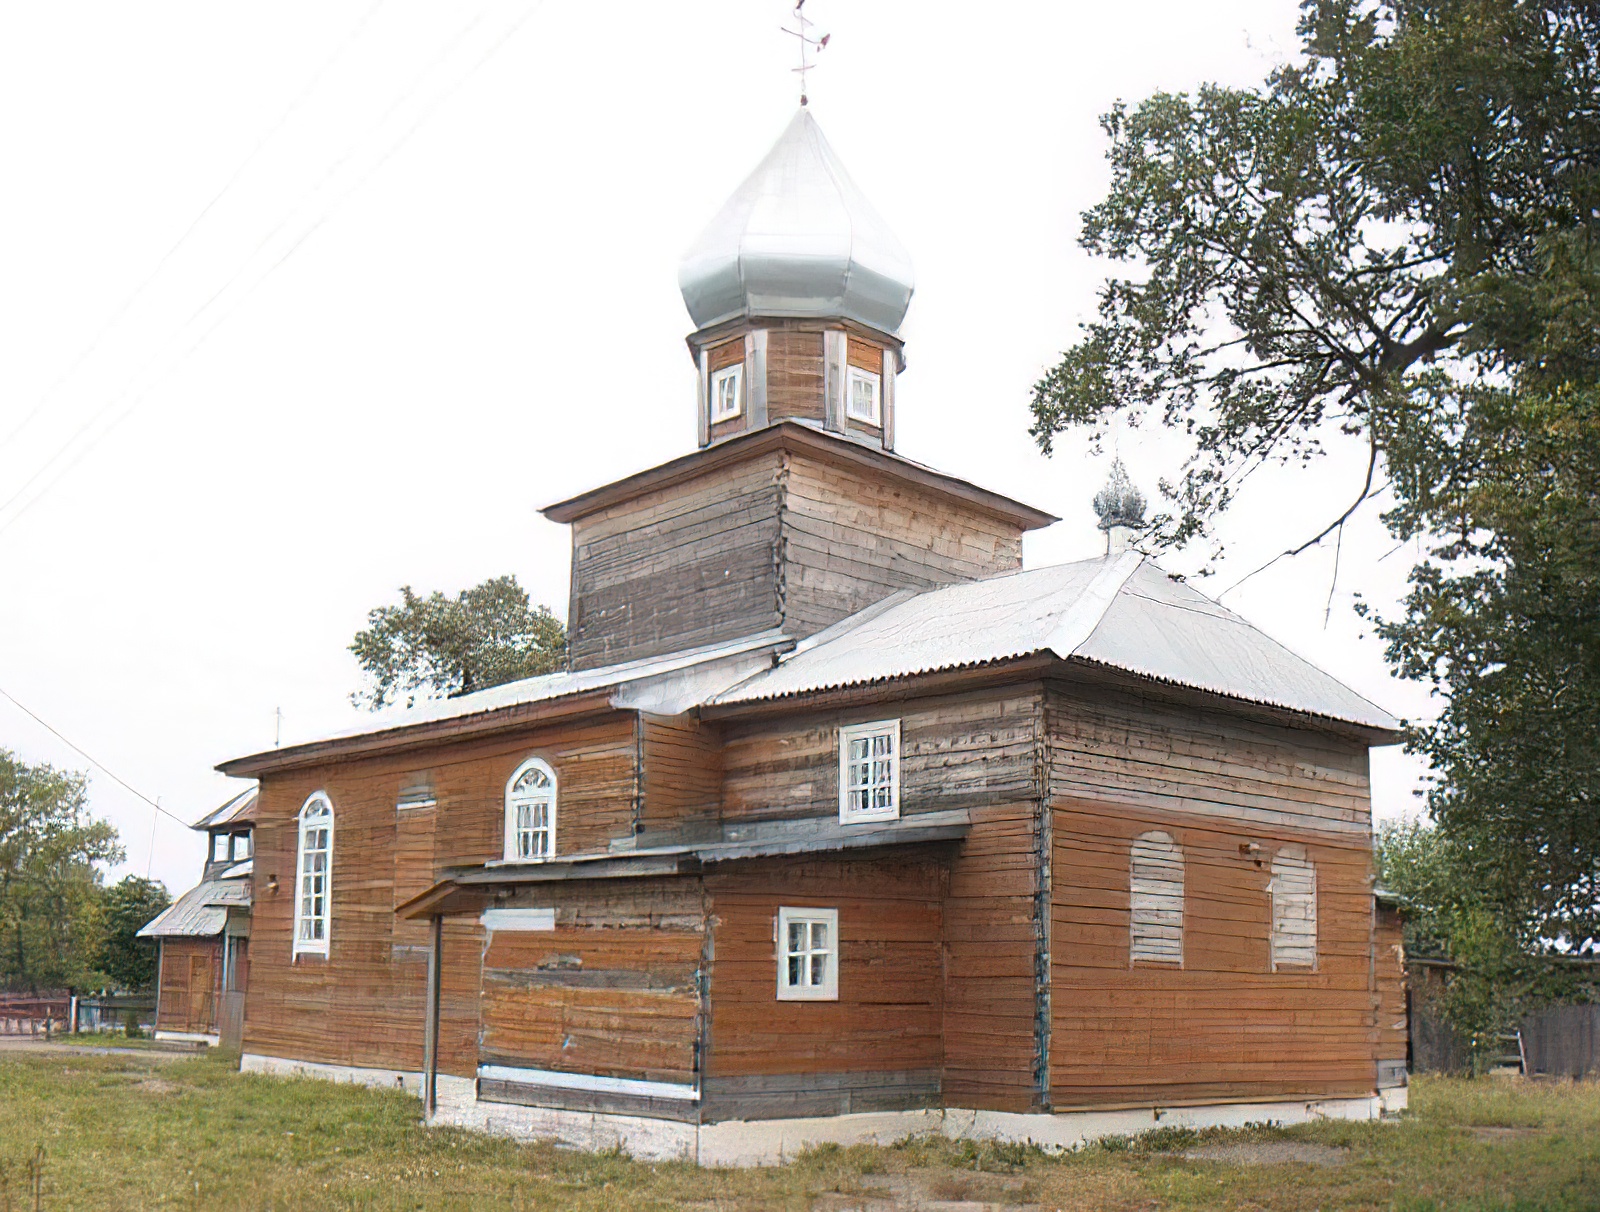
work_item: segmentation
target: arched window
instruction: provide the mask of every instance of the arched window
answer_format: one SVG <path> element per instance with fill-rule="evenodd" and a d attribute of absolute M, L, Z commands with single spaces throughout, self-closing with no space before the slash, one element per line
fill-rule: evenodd
<path fill-rule="evenodd" d="M 541 759 L 530 758 L 517 768 L 507 785 L 505 809 L 504 857 L 507 862 L 539 861 L 553 857 L 555 850 L 557 780 L 553 769 Z"/>
<path fill-rule="evenodd" d="M 331 804 L 325 793 L 317 792 L 307 799 L 299 815 L 297 871 L 297 891 L 293 953 L 327 954 L 329 945 L 333 818 Z"/>
<path fill-rule="evenodd" d="M 1272 969 L 1289 968 L 1315 968 L 1317 952 L 1317 913 L 1315 868 L 1301 845 L 1282 846 L 1276 853 L 1271 868 L 1272 929 L 1271 944 Z"/>
<path fill-rule="evenodd" d="M 1181 847 L 1164 831 L 1152 831 L 1139 836 L 1131 847 L 1130 880 L 1130 958 L 1132 962 L 1183 964 L 1184 868 Z"/>

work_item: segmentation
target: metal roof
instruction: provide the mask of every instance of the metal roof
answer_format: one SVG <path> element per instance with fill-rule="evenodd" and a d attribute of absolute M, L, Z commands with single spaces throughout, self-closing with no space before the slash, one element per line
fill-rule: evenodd
<path fill-rule="evenodd" d="M 251 884 L 247 878 L 206 880 L 178 898 L 172 905 L 138 931 L 138 937 L 205 937 L 217 935 L 225 928 L 229 907 L 248 908 L 251 904 Z"/>
<path fill-rule="evenodd" d="M 426 701 L 409 708 L 390 708 L 365 723 L 300 744 L 224 762 L 222 769 L 262 759 L 290 759 L 306 748 L 383 736 L 430 724 L 490 715 L 507 709 L 600 691 L 612 691 L 611 703 L 619 708 L 644 710 L 664 714 L 679 714 L 769 664 L 771 651 L 794 642 L 775 628 L 738 639 L 664 655 L 578 671 L 565 671 L 512 682 L 467 695 Z"/>
<path fill-rule="evenodd" d="M 232 797 L 222 805 L 194 823 L 191 828 L 200 831 L 208 831 L 236 822 L 253 821 L 255 808 L 259 797 L 259 787 L 251 786 Z"/>
<path fill-rule="evenodd" d="M 849 318 L 889 334 L 898 331 L 912 296 L 914 275 L 909 255 L 848 175 L 808 110 L 801 109 L 754 172 L 742 183 L 685 256 L 679 271 L 680 290 L 697 329 L 742 316 L 788 316 Z"/>
<path fill-rule="evenodd" d="M 802 642 L 774 667 L 714 697 L 713 704 L 749 703 L 1042 654 L 1097 663 L 1153 679 L 1387 732 L 1400 726 L 1393 716 L 1135 551 L 1122 554 L 958 584 L 917 594 L 903 593 Z"/>

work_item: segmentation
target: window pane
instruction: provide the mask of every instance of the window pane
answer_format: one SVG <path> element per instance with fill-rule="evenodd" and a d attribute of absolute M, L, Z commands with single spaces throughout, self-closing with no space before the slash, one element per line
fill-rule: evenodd
<path fill-rule="evenodd" d="M 828 950 L 828 928 L 825 922 L 813 922 L 811 926 L 811 936 L 810 945 L 813 950 Z"/>
<path fill-rule="evenodd" d="M 799 987 L 802 983 L 803 959 L 799 956 L 789 956 L 787 970 L 787 984 L 791 987 Z"/>
<path fill-rule="evenodd" d="M 813 953 L 810 958 L 810 977 L 809 984 L 815 987 L 821 987 L 825 982 L 826 954 Z"/>
<path fill-rule="evenodd" d="M 805 922 L 791 921 L 788 925 L 788 940 L 787 949 L 791 954 L 805 949 Z"/>

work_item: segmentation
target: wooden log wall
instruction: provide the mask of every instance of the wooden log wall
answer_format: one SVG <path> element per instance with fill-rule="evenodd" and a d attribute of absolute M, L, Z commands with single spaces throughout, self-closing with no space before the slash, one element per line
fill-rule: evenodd
<path fill-rule="evenodd" d="M 924 853 L 847 859 L 812 858 L 742 863 L 708 871 L 704 879 L 713 922 L 710 1017 L 705 1061 L 704 1116 L 708 1120 L 774 1118 L 937 1105 L 942 1051 L 942 905 L 948 876 L 944 860 Z M 838 1001 L 778 1001 L 776 995 L 779 962 L 775 926 L 779 906 L 836 908 L 839 922 Z"/>
<path fill-rule="evenodd" d="M 654 491 L 583 518 L 572 525 L 573 563 L 569 624 L 570 655 L 573 669 L 586 669 L 750 635 L 781 624 L 775 562 L 781 497 L 779 453 L 773 452 L 689 482 Z"/>
<path fill-rule="evenodd" d="M 685 879 L 563 885 L 556 895 L 545 894 L 545 903 L 556 909 L 558 927 L 552 931 L 493 932 L 483 959 L 480 1063 L 694 1085 L 697 1077 L 699 995 L 698 978 L 704 941 L 704 915 L 699 880 Z M 542 899 L 536 891 L 516 900 L 531 905 Z"/>
<path fill-rule="evenodd" d="M 901 816 L 964 808 L 971 814 L 972 830 L 951 863 L 944 921 L 945 966 L 943 1091 L 949 1106 L 1025 1111 L 1040 1103 L 1036 1074 L 1038 957 L 1046 905 L 1041 901 L 1042 687 L 1031 685 L 792 717 L 775 722 L 725 722 L 723 809 L 727 820 L 837 816 L 838 725 L 897 716 L 902 722 Z"/>
<path fill-rule="evenodd" d="M 1370 1095 L 1374 1087 L 1378 1034 L 1365 750 L 1356 743 L 1218 714 L 1202 714 L 1107 691 L 1091 698 L 1053 687 L 1050 693 L 1051 897 L 1048 1049 L 1051 1103 L 1056 1108 Z M 1129 853 L 1135 838 L 1149 830 L 1164 830 L 1183 850 L 1185 885 L 1182 967 L 1130 962 Z M 1300 844 L 1316 868 L 1318 904 L 1317 962 L 1314 969 L 1272 972 L 1270 868 L 1276 848 Z"/>
<path fill-rule="evenodd" d="M 1377 1058 L 1380 1069 L 1380 1081 L 1392 1076 L 1397 1068 L 1408 1064 L 1410 1027 L 1408 1010 L 1406 961 L 1402 917 L 1397 909 L 1375 904 L 1375 943 L 1374 964 L 1379 1005 Z"/>
<path fill-rule="evenodd" d="M 713 820 L 719 815 L 722 786 L 721 732 L 718 725 L 701 721 L 690 715 L 672 717 L 640 714 L 640 727 L 642 793 L 637 829 L 641 832 L 667 829 L 684 822 Z"/>
<path fill-rule="evenodd" d="M 417 927 L 396 920 L 392 909 L 410 888 L 426 887 L 440 868 L 501 857 L 505 782 L 524 758 L 537 755 L 550 762 L 558 778 L 557 855 L 605 849 L 611 840 L 632 836 L 637 786 L 637 743 L 631 714 L 611 718 L 429 748 L 263 777 L 256 835 L 251 979 L 244 1045 L 247 1052 L 351 1066 L 413 1070 L 421 1068 L 425 964 L 417 961 Z M 291 956 L 298 812 L 315 790 L 326 791 L 335 812 L 329 956 Z M 472 1077 L 477 1067 L 482 932 L 473 919 L 448 920 L 443 938 L 440 1067 L 446 1073 Z M 437 804 L 431 809 L 398 809 L 399 792 L 426 778 Z"/>
<path fill-rule="evenodd" d="M 208 1033 L 217 1030 L 217 1010 L 220 993 L 222 942 L 221 937 L 203 938 L 170 937 L 162 939 L 160 948 L 156 1026 L 158 1030 L 191 1033 Z"/>
<path fill-rule="evenodd" d="M 788 463 L 785 479 L 781 605 L 787 631 L 804 637 L 901 589 L 921 590 L 1021 569 L 1021 531 L 1016 525 L 977 510 L 956 499 L 795 454 Z"/>

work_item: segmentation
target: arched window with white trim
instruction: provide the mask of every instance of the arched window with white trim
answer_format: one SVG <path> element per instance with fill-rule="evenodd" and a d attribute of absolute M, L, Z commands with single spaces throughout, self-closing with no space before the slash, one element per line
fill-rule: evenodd
<path fill-rule="evenodd" d="M 331 884 L 333 829 L 333 810 L 326 794 L 319 791 L 308 798 L 299 813 L 297 860 L 297 887 L 293 954 L 309 953 L 327 955 L 329 947 L 331 912 Z"/>
<path fill-rule="evenodd" d="M 557 780 L 554 770 L 540 758 L 530 758 L 520 765 L 508 781 L 506 790 L 504 836 L 504 857 L 507 862 L 529 862 L 545 860 L 554 856 L 557 806 Z"/>
<path fill-rule="evenodd" d="M 1315 968 L 1317 953 L 1317 907 L 1315 867 L 1302 845 L 1289 845 L 1279 849 L 1272 860 L 1270 888 L 1272 907 L 1271 962 L 1274 971 L 1284 968 Z"/>
<path fill-rule="evenodd" d="M 1184 863 L 1181 847 L 1164 831 L 1152 831 L 1140 835 L 1131 846 L 1130 878 L 1130 961 L 1183 965 L 1184 886 Z"/>

